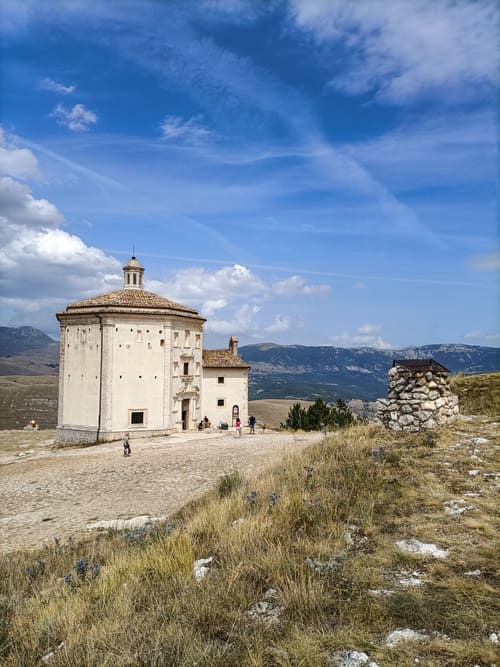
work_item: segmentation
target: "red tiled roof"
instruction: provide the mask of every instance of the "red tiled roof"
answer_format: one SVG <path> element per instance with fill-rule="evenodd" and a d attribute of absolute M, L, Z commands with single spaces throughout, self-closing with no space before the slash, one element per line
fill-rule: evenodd
<path fill-rule="evenodd" d="M 69 314 L 73 311 L 100 309 L 112 310 L 115 308 L 124 309 L 149 309 L 169 311 L 172 315 L 176 313 L 200 317 L 195 309 L 187 307 L 150 292 L 140 289 L 123 289 L 117 290 L 69 304 L 64 312 Z"/>
<path fill-rule="evenodd" d="M 250 368 L 249 364 L 239 357 L 234 355 L 228 350 L 223 349 L 221 350 L 203 350 L 202 355 L 203 363 L 203 367 L 220 368 Z"/>

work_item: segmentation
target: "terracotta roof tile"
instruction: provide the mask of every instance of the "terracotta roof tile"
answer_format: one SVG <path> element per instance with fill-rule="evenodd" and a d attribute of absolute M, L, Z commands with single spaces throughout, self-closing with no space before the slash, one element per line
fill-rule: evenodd
<path fill-rule="evenodd" d="M 172 311 L 177 311 L 192 315 L 199 315 L 195 309 L 187 307 L 150 292 L 140 289 L 121 289 L 85 299 L 68 305 L 65 312 L 71 312 L 72 310 L 100 308 L 103 307 L 107 308 L 118 307 L 122 308 L 157 309 Z"/>
<path fill-rule="evenodd" d="M 232 354 L 229 350 L 222 349 L 220 350 L 203 350 L 202 354 L 203 362 L 203 367 L 222 368 L 250 368 L 249 364 L 239 357 Z"/>

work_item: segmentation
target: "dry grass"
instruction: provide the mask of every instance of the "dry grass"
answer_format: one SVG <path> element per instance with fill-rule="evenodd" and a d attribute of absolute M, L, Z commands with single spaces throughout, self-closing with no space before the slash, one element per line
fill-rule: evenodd
<path fill-rule="evenodd" d="M 281 423 L 285 422 L 291 407 L 298 402 L 305 408 L 312 404 L 312 401 L 280 399 L 262 399 L 258 400 L 249 401 L 249 415 L 253 414 L 256 418 L 259 426 L 264 425 L 270 428 L 279 428 Z"/>
<path fill-rule="evenodd" d="M 11 667 L 35 664 L 51 650 L 50 666 L 198 665 L 209 666 L 327 665 L 332 652 L 341 649 L 363 650 L 384 667 L 414 665 L 417 655 L 425 667 L 442 665 L 468 667 L 495 663 L 495 645 L 488 641 L 488 633 L 499 628 L 498 512 L 495 501 L 497 480 L 487 475 L 500 471 L 495 459 L 494 423 L 478 419 L 460 422 L 436 433 L 432 441 L 419 435 L 390 433 L 371 426 L 359 426 L 334 434 L 328 440 L 284 460 L 255 480 L 225 479 L 202 499 L 192 503 L 170 521 L 174 528 L 126 538 L 118 532 L 99 536 L 86 542 L 3 558 L 0 563 L 1 664 Z M 449 558 L 440 561 L 403 555 L 394 548 L 395 540 L 412 537 L 450 549 Z M 275 604 L 282 608 L 278 622 L 252 620 L 247 612 L 273 588 Z M 388 632 L 405 627 L 426 631 L 430 640 L 388 648 L 383 641 Z M 444 501 L 463 497 L 464 491 L 481 495 L 466 497 L 476 508 L 456 519 L 444 513 Z M 212 569 L 199 584 L 192 573 L 194 559 L 214 556 Z M 424 585 L 406 589 L 399 581 L 403 572 L 421 571 Z M 386 451 L 386 463 L 373 463 L 370 451 L 383 445 Z M 83 557 L 90 559 L 86 577 L 79 578 L 74 563 Z M 24 568 L 34 567 L 39 557 L 46 561 L 44 572 L 28 577 Z M 345 532 L 353 524 L 359 527 L 357 543 L 346 545 Z M 393 596 L 379 599 L 367 594 L 373 588 L 392 589 Z M 474 450 L 480 450 L 477 477 L 468 476 Z M 472 437 L 487 434 L 488 443 L 470 444 Z M 100 564 L 100 574 L 92 579 L 89 572 L 93 562 Z M 475 580 L 463 574 L 474 568 L 482 572 Z M 306 558 L 317 563 L 316 571 L 307 565 Z M 71 572 L 74 586 L 62 579 Z"/>
<path fill-rule="evenodd" d="M 459 374 L 452 376 L 450 384 L 452 391 L 459 396 L 460 411 L 464 414 L 483 414 L 500 419 L 500 373 L 489 373 L 470 376 Z"/>

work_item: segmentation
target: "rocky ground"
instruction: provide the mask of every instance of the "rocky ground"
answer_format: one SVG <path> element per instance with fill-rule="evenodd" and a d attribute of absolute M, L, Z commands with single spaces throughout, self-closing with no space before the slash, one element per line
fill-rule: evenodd
<path fill-rule="evenodd" d="M 53 445 L 55 432 L 47 430 L 34 431 L 0 430 L 0 550 L 5 552 L 34 547 L 80 534 L 87 530 L 88 525 L 102 520 L 128 519 L 140 516 L 169 516 L 189 501 L 202 495 L 224 474 L 237 470 L 247 477 L 285 454 L 306 446 L 322 437 L 316 433 L 294 435 L 258 430 L 256 435 L 245 434 L 238 439 L 233 432 L 186 433 L 149 440 L 132 440 L 132 457 L 123 458 L 121 442 L 83 448 L 56 449 Z"/>

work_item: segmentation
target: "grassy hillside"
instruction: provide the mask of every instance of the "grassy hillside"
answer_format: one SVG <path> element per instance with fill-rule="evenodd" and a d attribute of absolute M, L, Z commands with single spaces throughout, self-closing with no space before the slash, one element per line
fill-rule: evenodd
<path fill-rule="evenodd" d="M 263 666 L 318 666 L 339 664 L 338 651 L 360 650 L 383 667 L 406 667 L 417 663 L 426 667 L 489 665 L 498 661 L 497 647 L 488 636 L 499 627 L 500 611 L 498 555 L 500 547 L 497 503 L 499 466 L 495 459 L 495 424 L 482 419 L 459 422 L 430 436 L 393 433 L 365 425 L 332 434 L 326 441 L 285 460 L 255 480 L 242 480 L 237 473 L 222 478 L 217 488 L 156 530 L 102 535 L 81 544 L 56 545 L 40 552 L 3 557 L 0 563 L 1 664 L 11 667 L 37 664 L 44 655 L 51 666 L 196 665 L 200 667 Z M 402 553 L 395 542 L 411 538 L 434 544 L 447 554 L 441 559 Z M 393 630 L 409 628 L 428 637 L 424 640 L 388 646 L 385 639 Z M 214 557 L 207 574 L 200 582 L 192 574 L 195 559 Z M 467 508 L 454 516 L 445 509 Z M 383 445 L 386 454 L 371 455 Z"/>
<path fill-rule="evenodd" d="M 57 421 L 58 377 L 54 376 L 32 375 L 34 376 L 0 376 L 0 429 L 11 429 L 22 428 L 28 424 L 30 420 L 35 419 L 41 428 L 55 428 Z"/>
<path fill-rule="evenodd" d="M 490 416 L 500 418 L 500 373 L 489 373 L 470 376 L 466 376 L 459 374 L 452 377 L 450 382 L 452 391 L 459 396 L 459 403 L 461 414 L 481 414 Z"/>

